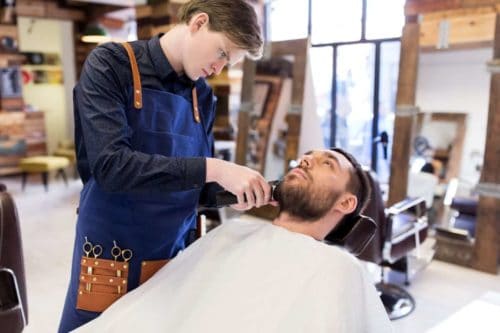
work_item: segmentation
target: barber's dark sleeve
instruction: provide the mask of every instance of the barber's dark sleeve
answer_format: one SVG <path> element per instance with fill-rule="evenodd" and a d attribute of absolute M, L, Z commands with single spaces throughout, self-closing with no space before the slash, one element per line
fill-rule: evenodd
<path fill-rule="evenodd" d="M 107 48 L 98 47 L 88 57 L 81 75 L 80 80 L 74 91 L 75 110 L 81 122 L 81 131 L 91 173 L 102 188 L 107 191 L 117 192 L 160 190 L 161 191 L 184 190 L 200 188 L 205 184 L 206 176 L 206 162 L 204 157 L 182 158 L 168 157 L 143 153 L 132 150 L 131 139 L 134 130 L 129 126 L 125 112 L 130 82 L 122 83 L 114 69 L 120 65 L 115 53 Z"/>

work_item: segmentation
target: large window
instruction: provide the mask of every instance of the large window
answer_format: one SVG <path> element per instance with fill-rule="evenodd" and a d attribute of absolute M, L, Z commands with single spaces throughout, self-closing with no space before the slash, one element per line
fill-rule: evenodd
<path fill-rule="evenodd" d="M 332 99 L 332 88 L 333 68 L 333 64 L 332 60 L 333 56 L 333 48 L 326 46 L 328 47 L 315 47 L 310 50 L 310 61 L 312 69 L 312 72 L 314 91 L 316 99 L 316 110 L 322 122 L 321 127 L 322 128 L 323 140 L 325 147 L 330 146 L 330 135 L 331 129 L 330 125 L 331 121 Z"/>
<path fill-rule="evenodd" d="M 341 42 L 361 40 L 362 5 L 362 1 L 328 0 L 325 1 L 312 1 L 311 5 L 312 9 L 311 40 L 313 44 L 319 44 Z"/>
<path fill-rule="evenodd" d="M 270 23 L 268 26 L 268 31 L 270 39 L 274 41 L 296 39 L 308 37 L 308 16 L 309 0 L 271 0 L 268 6 L 268 15 Z"/>
<path fill-rule="evenodd" d="M 404 8 L 405 0 L 368 0 L 366 10 L 366 39 L 379 39 L 400 37 L 402 28 L 404 24 Z"/>
<path fill-rule="evenodd" d="M 371 152 L 373 113 L 373 103 L 375 46 L 370 43 L 358 43 L 360 44 L 342 45 L 337 48 L 336 94 L 336 132 L 335 145 L 345 149 L 353 154 L 363 165 L 371 165 Z"/>
<path fill-rule="evenodd" d="M 397 82 L 401 31 L 404 23 L 404 0 L 293 0 L 271 0 L 268 5 L 269 36 L 272 41 L 310 37 L 312 43 L 311 60 L 318 115 L 321 119 L 325 146 L 339 146 L 350 151 L 364 164 L 377 171 L 381 182 L 388 182 L 394 122 L 395 99 Z M 389 137 L 389 143 L 384 147 L 381 142 L 384 137 Z"/>

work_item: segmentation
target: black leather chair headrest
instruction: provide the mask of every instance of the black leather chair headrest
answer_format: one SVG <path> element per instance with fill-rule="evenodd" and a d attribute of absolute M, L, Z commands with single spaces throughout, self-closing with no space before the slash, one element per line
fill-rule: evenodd
<path fill-rule="evenodd" d="M 325 237 L 325 243 L 344 247 L 347 250 L 354 255 L 357 256 L 361 253 L 371 240 L 375 234 L 377 227 L 372 218 L 362 215 L 352 216 L 351 218 L 340 223 Z"/>

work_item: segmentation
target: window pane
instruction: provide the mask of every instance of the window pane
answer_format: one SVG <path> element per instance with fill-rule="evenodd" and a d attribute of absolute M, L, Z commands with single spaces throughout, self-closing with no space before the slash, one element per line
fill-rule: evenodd
<path fill-rule="evenodd" d="M 338 46 L 337 69 L 336 83 L 337 87 L 336 110 L 336 145 L 347 150 L 355 156 L 361 164 L 371 166 L 372 131 L 374 67 L 375 47 L 373 44 L 356 44 L 352 45 Z"/>
<path fill-rule="evenodd" d="M 310 53 L 310 62 L 312 67 L 313 83 L 316 100 L 316 108 L 318 116 L 320 117 L 323 136 L 324 147 L 330 147 L 331 121 L 331 96 L 333 68 L 333 47 L 327 46 L 329 47 L 312 47 Z"/>
<path fill-rule="evenodd" d="M 400 37 L 402 33 L 402 28 L 404 24 L 405 17 L 404 16 L 404 8 L 405 0 L 386 0 L 382 1 L 378 0 L 367 0 L 366 31 L 366 39 L 376 39 Z"/>
<path fill-rule="evenodd" d="M 389 179 L 393 136 L 396 101 L 397 85 L 399 69 L 400 47 L 400 42 L 387 42 L 381 44 L 381 60 L 380 79 L 379 102 L 379 120 L 378 124 L 379 134 L 384 131 L 388 134 L 389 140 L 387 148 L 387 159 L 385 159 L 382 145 L 378 145 L 378 150 L 377 171 L 380 183 L 388 183 Z"/>
<path fill-rule="evenodd" d="M 306 38 L 308 34 L 307 27 L 308 29 L 308 0 L 294 0 L 292 5 L 290 0 L 272 0 L 270 3 L 269 18 L 270 22 L 269 27 L 269 35 L 272 41 L 286 40 Z"/>
<path fill-rule="evenodd" d="M 330 43 L 335 42 L 352 41 L 361 40 L 362 0 L 312 0 L 312 23 L 311 40 L 313 44 Z"/>

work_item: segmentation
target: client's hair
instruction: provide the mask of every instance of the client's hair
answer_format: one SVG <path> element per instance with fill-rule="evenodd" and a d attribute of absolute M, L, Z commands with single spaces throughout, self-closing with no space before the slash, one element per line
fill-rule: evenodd
<path fill-rule="evenodd" d="M 340 148 L 334 147 L 329 149 L 336 152 L 341 154 L 351 163 L 352 167 L 350 170 L 350 178 L 348 184 L 347 182 L 346 190 L 350 192 L 356 196 L 357 200 L 357 204 L 355 210 L 341 219 L 336 227 L 342 227 L 343 223 L 347 223 L 355 217 L 362 213 L 368 204 L 371 192 L 371 188 L 367 177 L 363 168 L 351 154 Z"/>

